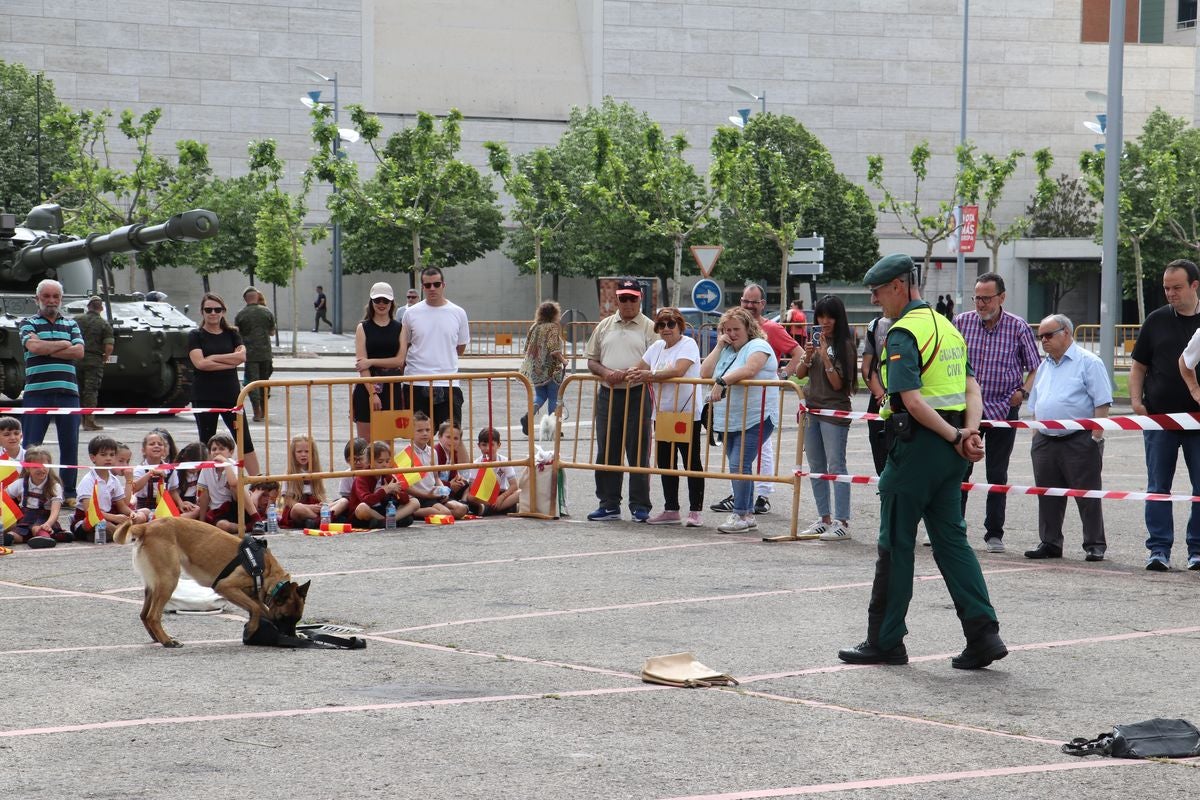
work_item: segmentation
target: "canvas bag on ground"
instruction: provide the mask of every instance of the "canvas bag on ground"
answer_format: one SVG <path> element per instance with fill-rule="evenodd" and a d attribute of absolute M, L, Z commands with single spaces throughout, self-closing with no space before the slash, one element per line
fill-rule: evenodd
<path fill-rule="evenodd" d="M 554 518 L 558 516 L 557 500 L 558 478 L 558 470 L 554 468 L 553 453 L 537 448 L 535 456 L 537 477 L 536 482 L 536 513 Z M 518 511 L 523 514 L 533 513 L 533 489 L 531 488 L 530 469 L 525 467 L 520 474 L 519 481 L 520 493 Z"/>
<path fill-rule="evenodd" d="M 683 688 L 705 688 L 713 686 L 736 686 L 739 682 L 730 675 L 717 672 L 699 662 L 691 651 L 668 655 L 648 658 L 642 666 L 641 677 L 643 682 L 659 684 Z"/>

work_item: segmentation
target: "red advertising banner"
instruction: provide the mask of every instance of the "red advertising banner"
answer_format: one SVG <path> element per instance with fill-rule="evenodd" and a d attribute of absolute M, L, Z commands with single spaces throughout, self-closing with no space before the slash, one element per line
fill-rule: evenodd
<path fill-rule="evenodd" d="M 973 253 L 975 248 L 978 220 L 978 206 L 968 205 L 962 207 L 962 222 L 960 231 L 959 244 L 960 251 L 964 253 Z"/>

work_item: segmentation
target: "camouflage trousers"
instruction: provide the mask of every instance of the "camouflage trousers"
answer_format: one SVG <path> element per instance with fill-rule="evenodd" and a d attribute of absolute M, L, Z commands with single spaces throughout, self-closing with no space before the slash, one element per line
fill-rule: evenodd
<path fill-rule="evenodd" d="M 260 380 L 269 380 L 273 372 L 273 362 L 271 358 L 260 360 L 247 360 L 244 364 L 244 385 Z M 254 403 L 262 403 L 263 389 L 255 389 L 251 393 Z"/>
<path fill-rule="evenodd" d="M 98 395 L 103 378 L 104 368 L 104 362 L 90 357 L 86 357 L 80 362 L 77 372 L 78 381 L 80 389 L 80 405 L 85 408 L 92 407 L 99 407 Z"/>

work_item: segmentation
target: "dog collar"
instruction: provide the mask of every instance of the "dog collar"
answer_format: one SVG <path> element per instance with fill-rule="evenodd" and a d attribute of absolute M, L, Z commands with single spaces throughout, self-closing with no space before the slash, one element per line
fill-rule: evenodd
<path fill-rule="evenodd" d="M 264 605 L 270 607 L 277 595 L 289 581 L 281 580 L 273 587 L 267 595 Z"/>

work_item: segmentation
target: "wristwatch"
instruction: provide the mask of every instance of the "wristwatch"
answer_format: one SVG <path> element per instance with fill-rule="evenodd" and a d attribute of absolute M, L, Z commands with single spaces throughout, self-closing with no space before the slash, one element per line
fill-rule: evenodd
<path fill-rule="evenodd" d="M 955 437 L 951 442 L 952 445 L 958 445 L 962 441 L 963 437 L 963 430 L 956 428 L 956 433 Z"/>
<path fill-rule="evenodd" d="M 727 387 L 727 383 L 723 377 L 717 377 L 713 382 L 718 386 L 723 387 Z"/>

